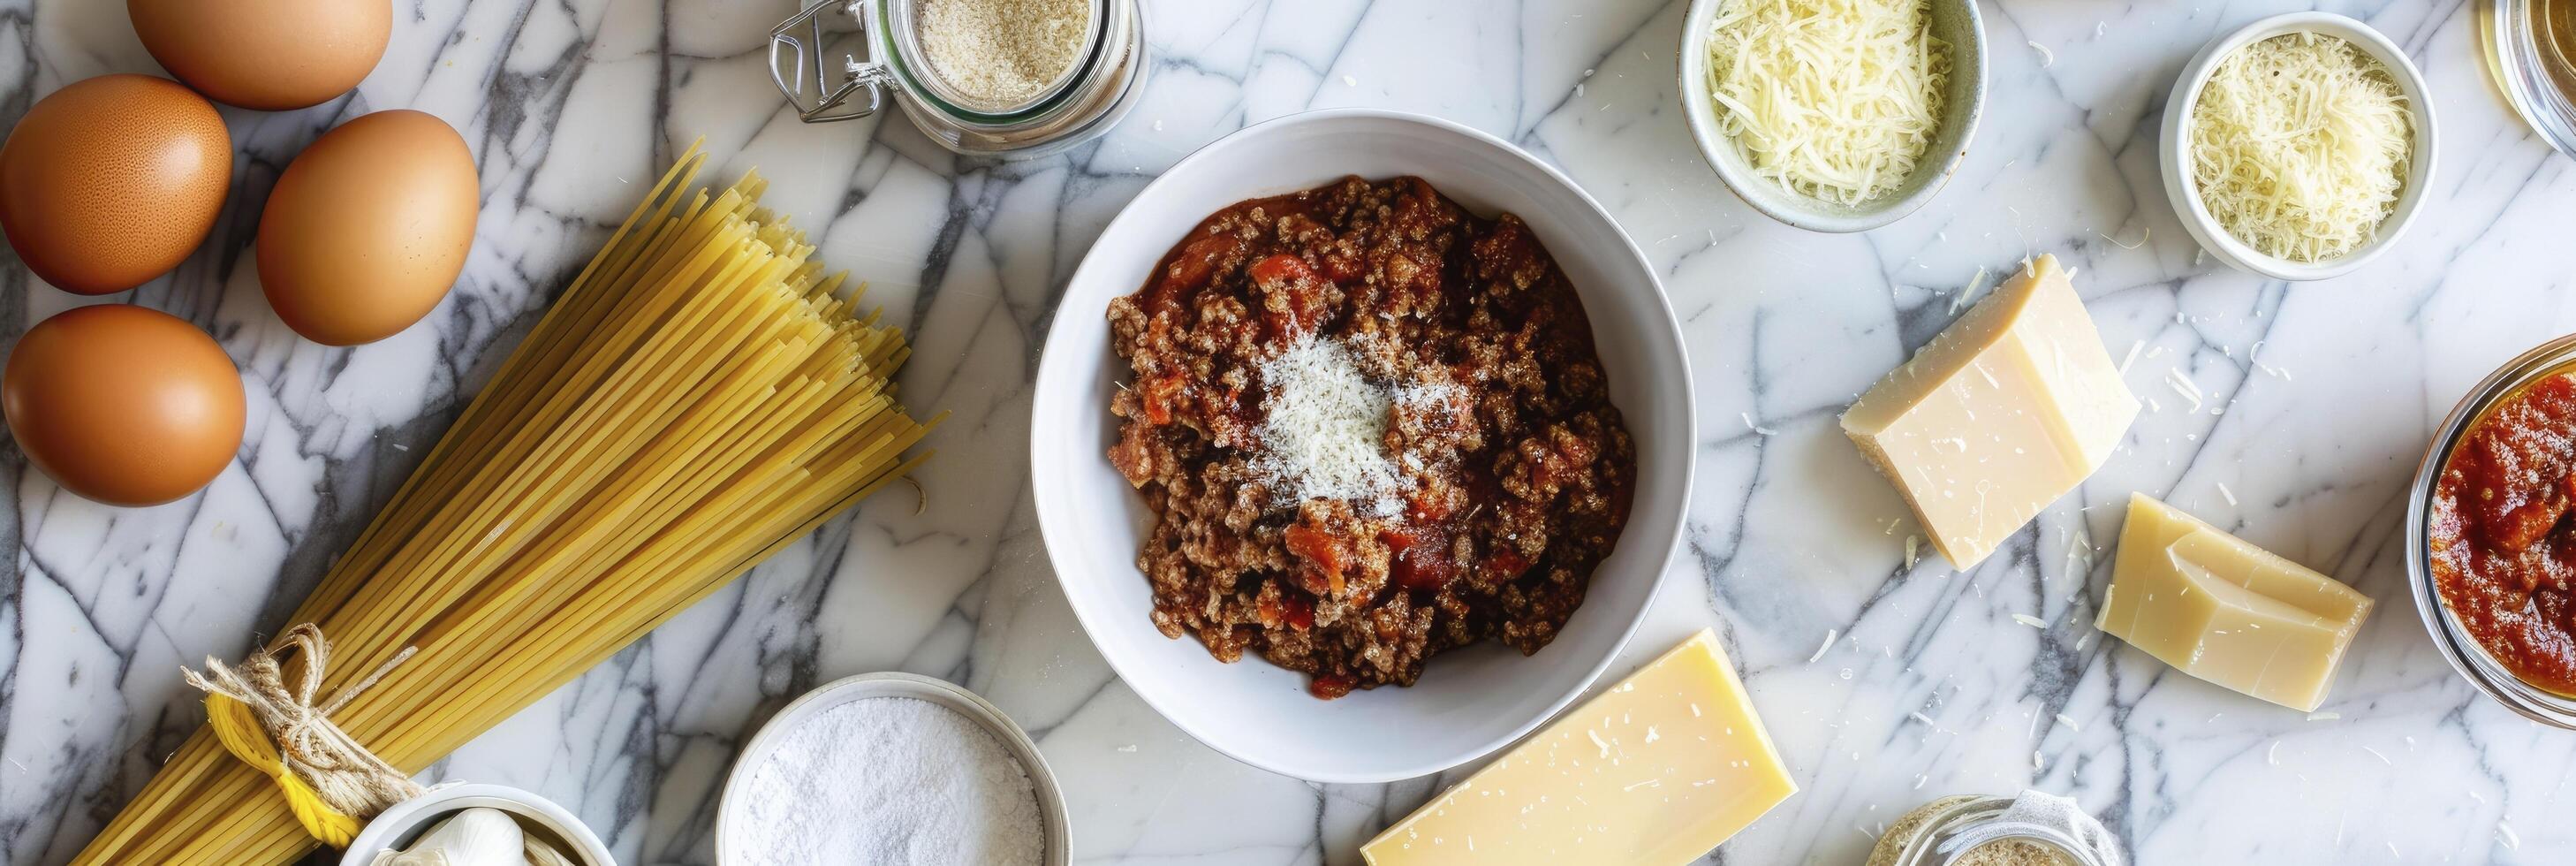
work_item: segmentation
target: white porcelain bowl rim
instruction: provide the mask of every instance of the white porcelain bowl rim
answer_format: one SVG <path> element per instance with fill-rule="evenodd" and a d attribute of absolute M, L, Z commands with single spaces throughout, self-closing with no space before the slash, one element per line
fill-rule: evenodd
<path fill-rule="evenodd" d="M 1940 0 L 1964 23 L 1965 31 L 1947 34 L 1974 63 L 1953 74 L 1967 77 L 1967 103 L 1945 111 L 1944 125 L 1924 154 L 1930 158 L 1917 166 L 1917 172 L 1932 172 L 1932 176 L 1903 195 L 1882 197 L 1856 208 L 1812 200 L 1750 173 L 1742 156 L 1718 129 L 1712 101 L 1700 92 L 1707 75 L 1707 58 L 1702 46 L 1717 8 L 1729 0 L 1694 0 L 1684 20 L 1678 90 L 1691 136 L 1708 165 L 1738 198 L 1767 217 L 1797 228 L 1830 233 L 1855 233 L 1888 225 L 1919 210 L 1945 188 L 1962 164 L 1982 118 L 1988 88 L 1987 47 L 1981 12 L 1975 0 Z"/>
<path fill-rule="evenodd" d="M 1634 242 L 1593 198 L 1556 169 L 1495 137 L 1445 120 L 1395 111 L 1338 108 L 1279 118 L 1239 130 L 1186 156 L 1149 185 L 1106 228 L 1067 286 L 1049 334 L 1036 385 L 1031 439 L 1032 483 L 1043 538 L 1076 616 L 1114 670 L 1146 703 L 1200 742 L 1243 763 L 1293 777 L 1326 782 L 1379 782 L 1430 775 L 1484 755 L 1524 736 L 1576 699 L 1607 669 L 1636 630 L 1680 547 L 1695 462 L 1696 421 L 1682 337 L 1657 273 Z M 1079 512 L 1078 490 L 1089 489 L 1066 463 L 1082 458 L 1084 472 L 1113 472 L 1098 453 L 1067 454 L 1074 447 L 1049 421 L 1089 412 L 1107 420 L 1103 377 L 1123 378 L 1127 368 L 1103 344 L 1096 358 L 1071 358 L 1069 344 L 1093 345 L 1094 337 L 1071 338 L 1078 329 L 1106 329 L 1101 304 L 1140 285 L 1155 259 L 1108 261 L 1101 248 L 1173 216 L 1140 212 L 1159 200 L 1212 194 L 1194 186 L 1158 195 L 1173 184 L 1198 184 L 1203 165 L 1222 164 L 1229 152 L 1271 137 L 1396 135 L 1394 129 L 1474 155 L 1557 197 L 1581 202 L 1578 214 L 1562 206 L 1545 221 L 1522 213 L 1562 263 L 1577 255 L 1635 278 L 1619 285 L 1579 286 L 1608 365 L 1613 353 L 1596 300 L 1638 291 L 1641 299 L 1618 303 L 1633 314 L 1651 309 L 1652 331 L 1616 334 L 1640 345 L 1634 352 L 1653 355 L 1659 381 L 1632 382 L 1613 367 L 1613 391 L 1653 395 L 1666 405 L 1642 413 L 1620 396 L 1640 458 L 1638 494 L 1618 549 L 1597 571 L 1587 601 L 1557 640 L 1535 657 L 1508 660 L 1521 665 L 1551 665 L 1548 684 L 1571 682 L 1521 718 L 1471 718 L 1479 738 L 1442 751 L 1396 756 L 1337 749 L 1330 766 L 1310 765 L 1275 753 L 1294 752 L 1217 723 L 1202 697 L 1180 687 L 1191 675 L 1210 682 L 1215 675 L 1183 670 L 1191 665 L 1217 665 L 1192 636 L 1169 640 L 1154 632 L 1144 606 L 1114 608 L 1094 595 L 1132 590 L 1089 587 L 1098 581 L 1131 581 L 1137 594 L 1147 585 L 1133 564 L 1134 540 L 1124 539 L 1127 564 L 1115 571 L 1093 566 L 1099 553 L 1086 543 L 1099 517 Z M 1435 681 L 1468 673 L 1455 658 L 1485 651 L 1510 653 L 1488 642 L 1436 658 L 1420 686 L 1362 691 L 1333 702 L 1295 696 L 1321 711 L 1426 691 Z M 1150 245 L 1156 257 L 1202 216 L 1236 200 L 1306 188 L 1361 169 L 1337 169 L 1305 184 L 1275 188 L 1227 178 L 1205 181 L 1233 188 L 1233 196 L 1186 216 L 1188 224 Z M 1563 250 L 1540 224 L 1563 220 L 1603 239 L 1580 254 Z M 1121 650 L 1123 642 L 1148 643 L 1136 631 L 1148 632 L 1153 642 L 1185 646 L 1196 659 L 1158 658 L 1162 650 Z M 1677 444 L 1661 476 L 1648 477 L 1649 435 Z M 1223 673 L 1236 677 L 1255 667 L 1286 674 L 1258 658 L 1246 658 Z M 1475 195 L 1435 179 L 1442 191 L 1479 210 Z M 1603 592 L 1615 564 L 1620 579 L 1645 583 Z M 1640 416 L 1673 419 L 1650 434 L 1641 428 Z M 1415 165 L 1410 172 L 1424 175 L 1467 168 Z M 1549 651 L 1575 652 L 1578 645 L 1598 656 L 1548 656 Z M 1538 692 L 1523 692 L 1519 700 L 1536 703 Z M 1119 481 L 1126 500 L 1142 503 Z M 1564 679 L 1579 660 L 1580 676 Z M 1584 644 L 1568 639 L 1585 629 Z M 1606 639 L 1592 630 L 1616 628 Z M 1108 279 L 1099 292 L 1085 287 Z"/>
<path fill-rule="evenodd" d="M 2199 243 L 2221 261 L 2249 273 L 2280 280 L 2313 281 L 2344 275 L 2361 267 L 2395 245 L 2413 221 L 2433 180 L 2438 157 L 2436 114 L 2425 78 L 2405 52 L 2380 32 L 2351 17 L 2325 12 L 2297 12 L 2265 17 L 2211 41 L 2185 65 L 2169 97 L 2160 136 L 2159 157 L 2166 190 L 2184 226 Z M 2321 262 L 2298 262 L 2261 253 L 2232 235 L 2211 216 L 2183 164 L 2192 131 L 2191 110 L 2216 66 L 2235 51 L 2260 39 L 2302 31 L 2342 37 L 2386 65 L 2408 100 L 2413 130 L 2408 176 L 2396 206 L 2370 244 L 2343 257 Z"/>
<path fill-rule="evenodd" d="M 454 782 L 434 786 L 415 798 L 393 805 L 369 821 L 341 855 L 340 866 L 368 866 L 385 850 L 398 850 L 426 832 L 433 823 L 465 808 L 495 808 L 512 814 L 519 820 L 541 825 L 578 850 L 568 853 L 584 859 L 580 866 L 615 866 L 615 859 L 605 844 L 570 811 L 533 792 L 501 784 Z"/>

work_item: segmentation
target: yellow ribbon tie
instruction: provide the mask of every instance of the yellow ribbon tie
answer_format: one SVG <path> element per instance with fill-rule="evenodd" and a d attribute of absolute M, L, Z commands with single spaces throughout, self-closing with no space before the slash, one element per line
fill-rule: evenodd
<path fill-rule="evenodd" d="M 273 778 L 294 815 L 312 837 L 331 847 L 345 849 L 354 839 L 362 825 L 358 819 L 334 810 L 304 781 L 283 762 L 281 755 L 248 705 L 222 694 L 210 692 L 205 701 L 209 725 L 227 751 L 244 763 Z"/>

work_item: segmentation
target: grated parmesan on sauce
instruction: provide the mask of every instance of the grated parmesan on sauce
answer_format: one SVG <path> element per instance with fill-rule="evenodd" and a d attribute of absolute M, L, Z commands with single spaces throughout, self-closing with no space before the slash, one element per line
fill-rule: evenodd
<path fill-rule="evenodd" d="M 1298 499 L 1348 499 L 1381 516 L 1396 513 L 1412 481 L 1387 455 L 1383 445 L 1396 395 L 1392 389 L 1369 381 L 1356 366 L 1354 353 L 1340 341 L 1307 337 L 1260 366 L 1266 387 L 1265 418 L 1257 433 L 1264 450 L 1253 464 L 1275 487 Z"/>
<path fill-rule="evenodd" d="M 1726 0 L 1707 35 L 1710 98 L 1717 102 L 1719 128 L 1738 146 L 1752 170 L 1804 196 L 1856 206 L 1894 190 L 1913 174 L 1940 124 L 1952 62 L 1950 46 L 1930 33 L 1929 0 Z"/>
<path fill-rule="evenodd" d="M 2386 66 L 2347 41 L 2323 34 L 2301 32 L 2268 38 L 2234 52 L 2213 71 L 2193 109 L 2190 156 L 2196 189 L 2209 213 L 2232 235 L 2264 254 L 2293 261 L 2314 262 L 2342 257 L 2372 242 L 2380 225 L 2394 212 L 2411 159 L 2412 129 L 2404 95 Z"/>

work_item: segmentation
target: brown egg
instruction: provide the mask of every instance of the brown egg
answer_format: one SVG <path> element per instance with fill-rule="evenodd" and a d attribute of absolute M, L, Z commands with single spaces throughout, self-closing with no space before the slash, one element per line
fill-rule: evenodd
<path fill-rule="evenodd" d="M 212 105 L 180 84 L 151 76 L 119 74 L 78 81 L 34 103 L 0 146 L 0 230 L 30 269 L 43 281 L 71 292 L 96 296 L 130 289 L 177 267 L 204 239 L 214 224 L 229 185 L 232 151 L 226 127 Z"/>
<path fill-rule="evenodd" d="M 257 266 L 266 296 L 281 319 L 305 338 L 330 346 L 373 342 L 403 330 L 429 312 L 453 285 L 469 253 L 479 204 L 478 176 L 471 154 L 461 136 L 436 117 L 415 111 L 395 110 L 362 115 L 322 135 L 289 165 L 268 197 L 256 242 Z"/>
<path fill-rule="evenodd" d="M 357 86 L 377 64 L 386 50 L 391 30 L 391 0 L 127 0 L 128 10 L 136 33 L 155 59 L 175 76 L 216 101 L 245 108 L 274 111 L 306 107 L 332 99 Z"/>
<path fill-rule="evenodd" d="M 29 328 L 10 353 L 0 380 L 0 408 L 16 441 L 34 465 L 75 494 L 111 505 L 142 506 L 177 500 L 205 486 L 231 462 L 243 440 L 245 392 L 234 363 L 211 338 L 184 320 L 140 306 L 109 304 L 74 308 Z"/>

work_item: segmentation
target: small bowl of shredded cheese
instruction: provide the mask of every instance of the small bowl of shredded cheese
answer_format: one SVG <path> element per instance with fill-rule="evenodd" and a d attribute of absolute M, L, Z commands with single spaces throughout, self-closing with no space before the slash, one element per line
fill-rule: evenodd
<path fill-rule="evenodd" d="M 1887 224 L 1920 208 L 1936 194 L 1959 164 L 1983 110 L 1985 71 L 1982 19 L 1973 0 L 1695 0 L 1684 24 L 1680 87 L 1690 128 L 1704 156 L 1727 186 L 1755 210 L 1791 226 L 1825 232 L 1859 232 Z"/>
<path fill-rule="evenodd" d="M 2167 103 L 2159 150 L 2164 183 L 2182 223 L 2208 253 L 2235 268 L 2269 278 L 2298 281 L 2325 279 L 2357 270 L 2397 241 L 2421 204 L 2435 166 L 2435 122 L 2422 74 L 2396 45 L 2366 24 L 2338 14 L 2303 12 L 2264 18 L 2212 42 L 2186 65 Z"/>

